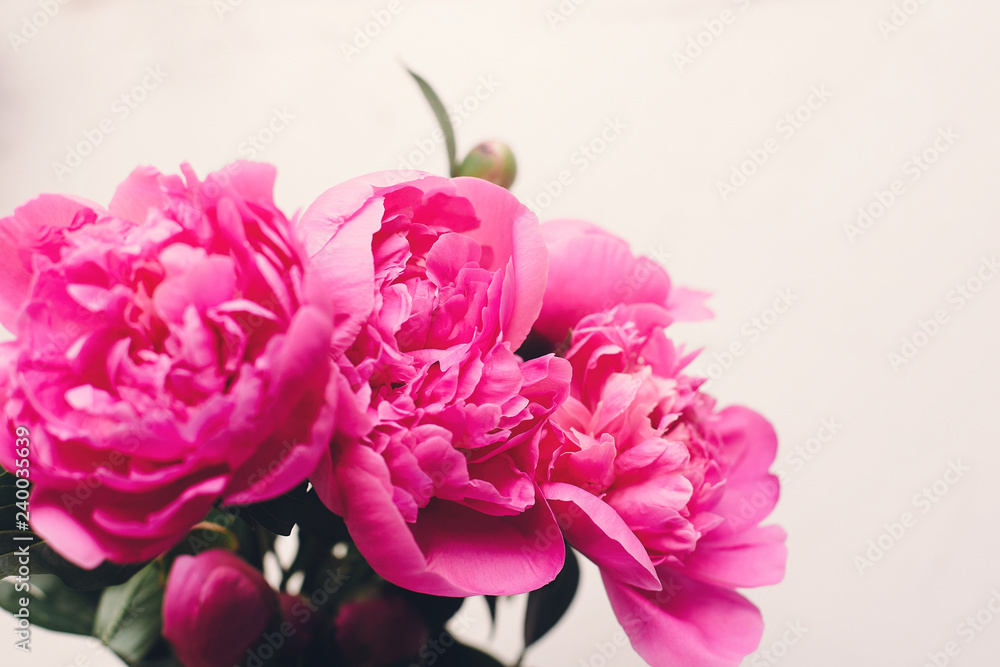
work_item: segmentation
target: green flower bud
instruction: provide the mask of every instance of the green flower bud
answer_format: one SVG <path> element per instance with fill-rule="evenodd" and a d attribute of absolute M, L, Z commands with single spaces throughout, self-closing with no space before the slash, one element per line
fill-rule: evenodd
<path fill-rule="evenodd" d="M 468 176 L 483 179 L 508 189 L 516 179 L 516 162 L 512 151 L 507 145 L 497 141 L 485 141 L 473 148 L 458 167 L 458 176 Z"/>

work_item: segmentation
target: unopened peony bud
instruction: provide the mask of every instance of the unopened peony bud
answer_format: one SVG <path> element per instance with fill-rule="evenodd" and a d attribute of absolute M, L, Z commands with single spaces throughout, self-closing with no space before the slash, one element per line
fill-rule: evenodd
<path fill-rule="evenodd" d="M 314 635 L 315 622 L 319 619 L 314 606 L 307 603 L 303 596 L 279 593 L 279 598 L 282 620 L 282 632 L 287 635 L 289 649 L 296 651 L 302 650 L 310 644 Z M 284 633 L 287 626 L 288 632 Z"/>
<path fill-rule="evenodd" d="M 507 145 L 497 141 L 487 141 L 479 144 L 466 156 L 458 169 L 458 175 L 475 177 L 488 181 L 505 188 L 509 188 L 515 180 L 516 174 L 516 162 L 512 151 Z"/>
<path fill-rule="evenodd" d="M 165 589 L 163 613 L 163 636 L 170 641 L 184 667 L 229 667 L 241 663 L 247 651 L 257 645 L 278 608 L 277 593 L 268 584 L 261 573 L 233 553 L 223 549 L 213 549 L 194 556 L 179 555 L 172 566 Z"/>
<path fill-rule="evenodd" d="M 416 611 L 404 599 L 397 597 L 374 597 L 346 603 L 339 610 L 334 623 L 337 644 L 346 662 L 351 667 L 379 667 L 416 657 L 428 638 L 426 626 Z"/>

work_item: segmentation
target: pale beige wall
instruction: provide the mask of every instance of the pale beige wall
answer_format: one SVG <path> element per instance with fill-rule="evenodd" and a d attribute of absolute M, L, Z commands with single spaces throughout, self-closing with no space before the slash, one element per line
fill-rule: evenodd
<path fill-rule="evenodd" d="M 256 157 L 279 165 L 278 200 L 289 211 L 306 204 L 326 187 L 360 173 L 395 167 L 431 135 L 433 120 L 401 62 L 424 74 L 450 104 L 475 95 L 482 76 L 494 80 L 458 130 L 460 148 L 494 136 L 514 145 L 521 168 L 514 192 L 556 216 L 586 217 L 614 228 L 642 251 L 663 258 L 676 281 L 712 290 L 716 321 L 677 329 L 680 338 L 708 349 L 694 367 L 717 378 L 708 385 L 723 401 L 748 403 L 773 419 L 782 441 L 778 465 L 788 479 L 775 519 L 789 530 L 790 561 L 784 585 L 749 593 L 767 615 L 764 644 L 785 655 L 777 664 L 758 653 L 748 665 L 917 665 L 955 639 L 962 652 L 951 664 L 987 665 L 1000 653 L 1000 620 L 967 638 L 958 625 L 985 605 L 1000 582 L 997 518 L 1000 280 L 989 281 L 971 302 L 948 295 L 999 251 L 998 202 L 1000 6 L 989 0 L 784 0 L 589 0 L 553 27 L 549 20 L 559 1 L 492 3 L 399 0 L 402 10 L 349 62 L 340 46 L 388 2 L 244 1 L 220 18 L 211 0 L 71 0 L 16 52 L 7 36 L 38 10 L 37 0 L 2 0 L 0 18 L 0 214 L 42 191 L 66 191 L 107 203 L 115 185 L 138 163 L 171 170 L 186 159 L 202 174 L 248 152 L 242 142 L 268 125 L 276 109 L 295 117 Z M 569 618 L 530 655 L 536 665 L 587 665 L 616 629 L 595 569 L 590 568 Z M 69 665 L 82 650 L 92 666 L 116 664 L 79 641 L 38 631 L 31 662 L 12 654 L 9 616 L 0 616 L 0 656 L 17 664 Z M 51 165 L 107 117 L 114 130 L 61 182 Z M 906 511 L 917 521 L 879 562 L 859 573 L 855 559 Z M 948 320 L 909 363 L 894 369 L 887 357 L 941 309 Z M 770 139 L 768 161 L 724 200 L 717 184 Z M 953 461 L 972 469 L 927 511 L 915 495 L 943 475 Z M 950 129 L 958 138 L 920 178 L 906 163 Z M 847 227 L 898 179 L 896 199 L 881 218 L 850 235 Z M 143 81 L 147 67 L 161 68 L 165 77 L 126 117 L 118 99 Z M 616 118 L 624 128 L 593 163 L 573 154 Z M 794 458 L 829 418 L 841 424 L 808 462 Z M 808 101 L 815 86 L 826 89 L 800 126 L 791 132 L 781 119 Z M 517 650 L 513 602 L 498 637 L 508 658 Z M 894 3 L 920 9 L 892 33 L 878 23 L 892 19 Z M 472 604 L 465 634 L 484 640 L 483 606 Z M 565 169 L 573 182 L 551 202 L 538 195 Z M 676 58 L 699 33 L 706 48 L 688 64 Z M 768 311 L 780 290 L 791 290 L 793 305 L 775 317 Z M 786 622 L 809 628 L 794 646 L 781 645 Z M 422 167 L 442 172 L 444 152 L 436 146 Z M 609 663 L 625 667 L 642 663 L 625 648 Z M 720 354 L 735 342 L 743 352 L 728 365 Z"/>

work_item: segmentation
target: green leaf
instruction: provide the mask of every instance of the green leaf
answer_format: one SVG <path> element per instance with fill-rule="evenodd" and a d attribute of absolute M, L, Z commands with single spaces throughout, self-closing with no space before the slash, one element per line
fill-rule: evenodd
<path fill-rule="evenodd" d="M 529 594 L 524 624 L 524 644 L 525 650 L 542 637 L 555 626 L 567 611 L 575 595 L 579 581 L 579 567 L 574 551 L 567 544 L 565 565 L 560 573 L 552 582 Z"/>
<path fill-rule="evenodd" d="M 465 602 L 465 598 L 459 597 L 445 597 L 419 593 L 396 587 L 392 587 L 394 591 L 408 601 L 418 612 L 432 633 L 442 629 L 445 625 L 459 610 Z"/>
<path fill-rule="evenodd" d="M 495 629 L 497 614 L 497 602 L 498 596 L 492 595 L 485 595 L 484 597 L 488 607 L 491 619 L 491 626 Z"/>
<path fill-rule="evenodd" d="M 24 555 L 20 548 L 27 546 L 32 557 L 41 540 L 30 531 L 16 529 L 17 513 L 24 511 L 15 503 L 24 501 L 17 497 L 16 477 L 0 467 L 0 519 L 4 523 L 0 523 L 0 578 L 17 575 L 21 564 L 18 559 Z M 38 570 L 29 563 L 32 573 Z"/>
<path fill-rule="evenodd" d="M 247 515 L 263 527 L 276 535 L 289 536 L 300 515 L 306 499 L 306 484 L 302 484 L 291 491 L 269 501 L 246 506 Z"/>
<path fill-rule="evenodd" d="M 310 488 L 305 495 L 297 522 L 300 528 L 300 538 L 306 534 L 312 534 L 332 545 L 338 542 L 350 540 L 350 534 L 343 519 L 334 513 L 321 502 L 315 488 Z"/>
<path fill-rule="evenodd" d="M 153 561 L 126 583 L 106 589 L 101 598 L 97 611 L 93 630 L 93 634 L 131 666 L 139 664 L 160 637 L 162 625 L 162 607 L 163 591 L 161 565 L 159 561 Z"/>
<path fill-rule="evenodd" d="M 78 590 L 97 590 L 124 582 L 144 567 L 145 563 L 123 565 L 106 562 L 91 570 L 81 568 L 66 560 L 51 548 L 43 539 L 28 531 L 0 531 L 0 578 L 18 575 L 21 566 L 20 559 L 24 554 L 19 550 L 26 545 L 29 559 L 29 569 L 32 576 L 39 574 L 52 574 L 57 576 L 69 587 Z M 31 541 L 16 539 L 31 536 Z"/>
<path fill-rule="evenodd" d="M 57 576 L 32 574 L 28 582 L 8 581 L 0 581 L 0 606 L 13 614 L 18 613 L 22 607 L 21 598 L 27 598 L 28 602 L 29 621 L 34 625 L 55 631 L 81 635 L 91 635 L 100 594 L 93 592 L 83 592 L 74 590 L 67 586 Z M 25 585 L 29 584 L 26 590 L 17 590 Z"/>
<path fill-rule="evenodd" d="M 188 532 L 184 540 L 180 542 L 169 552 L 170 556 L 183 554 L 196 555 L 212 548 L 219 548 L 236 552 L 239 547 L 239 541 L 235 534 L 224 526 L 208 521 L 203 521 L 192 527 Z"/>
<path fill-rule="evenodd" d="M 504 667 L 503 663 L 488 654 L 469 646 L 459 643 L 450 634 L 444 633 L 440 638 L 435 640 L 435 645 L 441 647 L 438 660 L 432 663 L 428 658 L 425 664 L 434 664 L 438 667 Z"/>
<path fill-rule="evenodd" d="M 148 563 L 119 564 L 106 561 L 96 568 L 89 570 L 79 567 L 63 558 L 46 543 L 42 542 L 38 550 L 39 560 L 38 564 L 39 570 L 56 575 L 71 588 L 86 591 L 98 591 L 110 586 L 122 584 L 127 581 L 144 567 Z M 36 561 L 32 560 L 32 569 L 35 569 Z"/>
<path fill-rule="evenodd" d="M 148 653 L 136 667 L 185 667 L 175 655 L 173 650 L 168 641 L 164 638 L 160 637 Z M 270 663 L 267 664 L 271 667 Z"/>
<path fill-rule="evenodd" d="M 454 133 L 449 116 L 439 97 L 430 85 L 421 77 L 411 70 L 407 69 L 408 73 L 414 78 L 432 109 L 445 138 L 449 167 L 449 174 L 452 178 L 458 175 L 458 167 L 456 153 L 456 145 Z"/>

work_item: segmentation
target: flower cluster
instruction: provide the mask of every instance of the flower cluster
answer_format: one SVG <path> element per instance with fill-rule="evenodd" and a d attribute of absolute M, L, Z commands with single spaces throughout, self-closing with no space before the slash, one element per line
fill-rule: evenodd
<path fill-rule="evenodd" d="M 778 583 L 784 574 L 785 534 L 780 528 L 759 526 L 778 500 L 778 482 L 769 472 L 777 441 L 769 422 L 745 407 L 721 408 L 684 369 L 693 357 L 667 337 L 672 322 L 710 318 L 702 293 L 675 287 L 660 265 L 632 254 L 624 241 L 589 223 L 564 220 L 543 224 L 506 189 L 475 177 L 444 178 L 421 172 L 380 172 L 348 181 L 325 192 L 297 218 L 286 217 L 272 202 L 274 168 L 244 161 L 200 181 L 186 165 L 181 178 L 139 168 L 119 187 L 108 208 L 70 197 L 40 196 L 0 222 L 0 321 L 15 337 L 0 346 L 0 397 L 5 421 L 0 463 L 13 470 L 17 427 L 32 432 L 31 528 L 59 554 L 82 568 L 153 561 L 169 572 L 163 602 L 163 633 L 183 665 L 210 667 L 252 658 L 263 637 L 296 635 L 280 651 L 335 656 L 345 665 L 380 665 L 422 656 L 435 633 L 451 640 L 426 610 L 426 600 L 519 594 L 539 589 L 560 576 L 571 547 L 598 565 L 612 606 L 636 650 L 652 665 L 735 665 L 758 645 L 763 628 L 760 612 L 733 589 Z M 300 522 L 300 552 L 276 592 L 260 573 L 261 551 L 273 548 L 252 513 L 264 501 L 280 502 L 294 491 L 315 499 L 321 518 Z M 191 531 L 225 507 L 244 508 L 247 532 L 227 546 L 190 555 Z M 331 585 L 317 574 L 332 561 L 348 568 L 348 584 Z M 285 592 L 296 569 L 305 576 L 301 597 Z M 387 646 L 385 625 L 406 641 Z"/>

